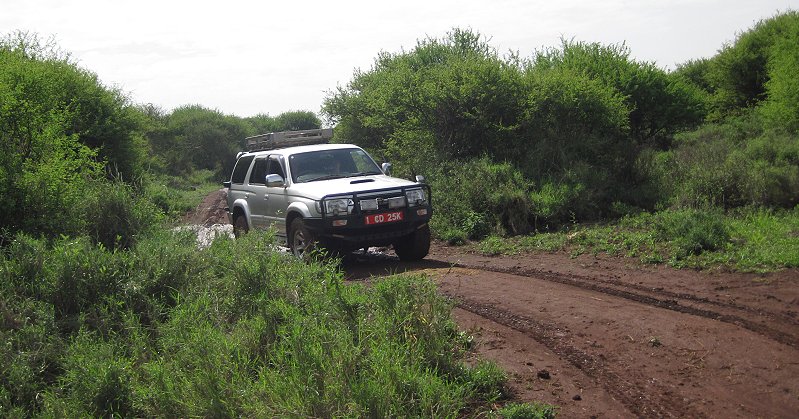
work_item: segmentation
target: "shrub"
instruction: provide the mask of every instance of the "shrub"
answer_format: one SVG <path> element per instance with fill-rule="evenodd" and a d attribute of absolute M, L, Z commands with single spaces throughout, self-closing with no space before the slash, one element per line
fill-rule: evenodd
<path fill-rule="evenodd" d="M 109 249 L 124 248 L 129 248 L 133 246 L 140 235 L 150 228 L 155 226 L 160 213 L 156 207 L 134 191 L 132 187 L 120 181 L 95 182 L 84 192 L 85 196 L 82 202 L 82 208 L 86 223 L 86 232 L 95 243 L 101 244 Z"/>
<path fill-rule="evenodd" d="M 732 208 L 750 205 L 791 208 L 799 202 L 799 143 L 794 135 L 772 130 L 766 130 L 762 121 L 755 113 L 739 118 L 731 118 L 723 123 L 708 125 L 697 131 L 679 135 L 676 150 L 661 153 L 653 157 L 650 173 L 664 188 L 664 204 L 680 207 L 702 207 L 713 206 Z"/>
<path fill-rule="evenodd" d="M 722 215 L 716 212 L 689 210 L 665 212 L 659 213 L 656 222 L 656 232 L 660 240 L 672 242 L 675 247 L 675 258 L 680 259 L 692 255 L 697 255 L 705 251 L 712 251 L 723 248 L 731 239 Z"/>
<path fill-rule="evenodd" d="M 555 419 L 557 411 L 553 406 L 535 403 L 509 403 L 497 412 L 503 419 L 530 419 L 534 418 L 549 419 Z"/>
<path fill-rule="evenodd" d="M 141 414 L 133 408 L 134 399 L 133 388 L 132 363 L 113 343 L 105 342 L 89 333 L 81 333 L 75 338 L 67 349 L 63 362 L 64 373 L 60 376 L 60 386 L 45 395 L 44 415 L 55 416 L 73 416 L 79 414 L 98 417 L 125 416 L 135 416 Z"/>

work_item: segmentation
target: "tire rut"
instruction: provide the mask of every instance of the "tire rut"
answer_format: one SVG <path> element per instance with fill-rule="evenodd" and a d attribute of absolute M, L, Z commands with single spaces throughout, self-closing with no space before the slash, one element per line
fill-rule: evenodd
<path fill-rule="evenodd" d="M 457 307 L 523 333 L 543 345 L 581 371 L 638 417 L 699 417 L 704 416 L 686 405 L 680 397 L 667 388 L 657 388 L 658 391 L 643 392 L 640 385 L 625 379 L 607 366 L 602 355 L 595 356 L 571 345 L 572 336 L 560 328 L 486 304 L 465 300 L 461 297 L 455 297 L 455 303 Z"/>
<path fill-rule="evenodd" d="M 700 306 L 707 305 L 730 311 L 744 312 L 748 314 L 771 318 L 782 317 L 773 313 L 764 314 L 763 311 L 735 304 L 710 300 L 683 293 L 676 293 L 614 281 L 576 275 L 570 275 L 531 269 L 511 268 L 492 266 L 480 266 L 456 262 L 451 266 L 490 272 L 494 272 L 526 277 L 532 277 L 618 297 L 656 307 L 724 322 L 744 328 L 791 347 L 799 347 L 799 339 L 794 335 L 740 316 L 736 314 L 726 313 Z M 792 325 L 796 325 L 796 319 L 785 319 Z M 680 300 L 689 302 L 693 305 L 680 304 Z"/>

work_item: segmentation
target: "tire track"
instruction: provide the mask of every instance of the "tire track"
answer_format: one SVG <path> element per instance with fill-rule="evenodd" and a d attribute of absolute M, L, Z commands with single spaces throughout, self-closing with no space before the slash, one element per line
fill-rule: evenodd
<path fill-rule="evenodd" d="M 643 392 L 641 386 L 624 378 L 608 367 L 601 356 L 597 357 L 577 348 L 571 344 L 572 338 L 570 334 L 566 334 L 563 329 L 537 321 L 528 317 L 515 314 L 492 305 L 466 300 L 461 296 L 449 296 L 455 299 L 456 306 L 477 315 L 520 332 L 543 345 L 581 371 L 638 417 L 702 417 L 700 413 L 695 411 L 669 389 L 660 387 L 653 391 Z"/>
<path fill-rule="evenodd" d="M 663 290 L 659 290 L 613 281 L 576 275 L 539 271 L 534 269 L 510 268 L 493 266 L 477 265 L 456 262 L 450 264 L 455 267 L 534 278 L 576 287 L 621 298 L 656 307 L 724 322 L 744 328 L 791 347 L 799 347 L 799 338 L 792 334 L 736 314 L 713 310 L 720 308 L 725 311 L 744 312 L 751 315 L 764 316 L 762 311 L 740 305 L 715 301 L 682 293 L 675 293 Z M 681 304 L 680 300 L 692 303 L 692 305 Z M 796 325 L 796 320 L 790 319 L 789 324 Z M 714 309 L 702 307 L 704 305 L 713 306 Z M 769 313 L 773 317 L 777 317 L 773 313 Z"/>

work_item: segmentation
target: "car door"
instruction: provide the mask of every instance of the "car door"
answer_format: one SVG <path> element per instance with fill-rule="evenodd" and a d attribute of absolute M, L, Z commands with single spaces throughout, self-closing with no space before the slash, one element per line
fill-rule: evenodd
<path fill-rule="evenodd" d="M 283 185 L 275 186 L 266 186 L 266 195 L 265 199 L 266 205 L 266 221 L 269 227 L 274 227 L 278 235 L 286 236 L 286 225 L 285 223 L 286 211 L 288 204 L 286 194 L 286 190 L 287 182 L 283 163 L 283 159 L 281 155 L 269 155 L 266 175 L 273 174 L 280 175 L 284 180 Z"/>
<path fill-rule="evenodd" d="M 260 228 L 267 228 L 269 224 L 267 215 L 268 211 L 267 202 L 269 195 L 265 183 L 265 178 L 267 171 L 268 161 L 267 156 L 260 156 L 255 159 L 249 178 L 249 189 L 251 194 L 248 198 L 247 201 L 251 214 L 251 220 L 253 227 Z"/>

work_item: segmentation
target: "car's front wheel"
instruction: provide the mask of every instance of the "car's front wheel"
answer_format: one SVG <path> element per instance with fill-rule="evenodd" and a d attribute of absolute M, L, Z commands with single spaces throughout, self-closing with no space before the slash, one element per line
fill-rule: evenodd
<path fill-rule="evenodd" d="M 430 247 L 431 237 L 430 229 L 428 224 L 425 225 L 416 230 L 412 233 L 402 238 L 394 243 L 394 249 L 398 257 L 403 261 L 417 261 L 422 259 L 428 255 Z"/>
<path fill-rule="evenodd" d="M 249 226 L 246 218 L 243 214 L 239 214 L 234 218 L 233 225 L 233 229 L 234 235 L 237 239 L 242 235 L 247 233 L 249 230 Z"/>
<path fill-rule="evenodd" d="M 316 236 L 306 227 L 302 218 L 296 218 L 291 223 L 288 243 L 291 251 L 297 258 L 303 259 L 308 257 L 317 247 L 318 242 Z"/>

